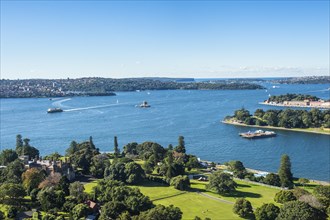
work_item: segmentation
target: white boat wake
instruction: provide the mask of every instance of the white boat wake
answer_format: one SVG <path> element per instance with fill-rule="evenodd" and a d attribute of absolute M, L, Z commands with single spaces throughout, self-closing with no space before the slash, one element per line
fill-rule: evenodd
<path fill-rule="evenodd" d="M 60 108 L 64 107 L 68 107 L 64 105 L 61 104 L 64 102 L 71 100 L 71 98 L 66 98 L 68 99 L 62 99 L 58 101 L 53 102 L 52 105 L 58 107 L 62 107 Z"/>
<path fill-rule="evenodd" d="M 77 111 L 84 110 L 94 109 L 103 108 L 114 106 L 124 105 L 131 104 L 133 103 L 119 103 L 121 104 L 117 103 L 119 104 L 115 103 L 117 104 L 102 105 L 96 106 L 86 107 L 78 108 L 63 110 L 65 112 Z"/>

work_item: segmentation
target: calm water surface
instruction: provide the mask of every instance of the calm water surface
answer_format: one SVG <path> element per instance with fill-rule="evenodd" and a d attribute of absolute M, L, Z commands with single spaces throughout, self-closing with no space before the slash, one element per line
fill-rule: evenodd
<path fill-rule="evenodd" d="M 1 106 L 0 110 L 1 124 L 0 145 L 2 149 L 15 147 L 15 134 L 22 134 L 23 138 L 27 137 L 31 139 L 30 144 L 40 149 L 42 156 L 56 151 L 63 154 L 72 140 L 83 141 L 92 136 L 96 146 L 102 151 L 111 151 L 113 147 L 113 136 L 118 136 L 118 140 L 121 147 L 127 143 L 132 142 L 155 141 L 166 147 L 170 144 L 176 145 L 178 136 L 182 134 L 185 138 L 187 151 L 204 159 L 222 163 L 229 160 L 241 160 L 247 167 L 274 172 L 278 170 L 281 154 L 288 154 L 291 159 L 293 172 L 296 176 L 329 181 L 330 165 L 330 136 L 286 131 L 277 131 L 278 137 L 256 140 L 247 140 L 239 137 L 238 133 L 254 129 L 243 127 L 237 127 L 220 123 L 225 116 L 233 114 L 234 110 L 244 107 L 252 112 L 258 108 L 269 109 L 273 107 L 259 105 L 258 102 L 265 100 L 269 94 L 274 95 L 288 93 L 307 93 L 329 100 L 329 85 L 280 85 L 280 88 L 272 88 L 271 84 L 266 84 L 267 90 L 238 91 L 159 91 L 119 92 L 115 97 L 79 97 L 55 99 L 51 100 L 44 98 L 18 99 L 0 99 Z M 61 107 L 65 112 L 54 114 L 47 114 L 46 110 L 50 107 Z M 148 109 L 141 109 L 134 106 L 143 101 L 147 100 L 152 107 Z"/>

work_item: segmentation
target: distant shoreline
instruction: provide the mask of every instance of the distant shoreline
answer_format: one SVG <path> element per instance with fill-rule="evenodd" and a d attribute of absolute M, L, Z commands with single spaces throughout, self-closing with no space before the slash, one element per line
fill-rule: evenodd
<path fill-rule="evenodd" d="M 234 122 L 226 120 L 220 122 L 227 124 L 239 126 L 250 127 L 263 128 L 270 129 L 283 130 L 288 131 L 301 132 L 310 133 L 326 135 L 330 135 L 330 128 L 327 132 L 327 130 L 319 130 L 322 128 L 310 128 L 313 129 L 319 129 L 317 130 L 311 130 L 299 128 L 289 128 L 279 127 L 267 126 L 251 125 L 247 125 L 242 123 Z"/>
<path fill-rule="evenodd" d="M 277 104 L 266 103 L 264 102 L 260 102 L 257 104 L 272 106 L 285 107 L 304 108 L 311 108 L 326 109 L 330 109 L 330 107 L 324 106 L 325 107 L 320 106 L 320 107 L 313 106 L 309 106 L 305 105 L 307 106 L 293 105 Z"/>

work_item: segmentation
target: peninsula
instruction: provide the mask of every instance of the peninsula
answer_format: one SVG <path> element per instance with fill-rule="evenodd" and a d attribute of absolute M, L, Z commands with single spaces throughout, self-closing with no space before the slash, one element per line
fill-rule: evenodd
<path fill-rule="evenodd" d="M 259 103 L 259 104 L 275 106 L 290 107 L 314 108 L 326 109 L 330 109 L 330 101 L 328 100 L 323 100 L 315 96 L 299 94 L 285 94 L 287 95 L 271 96 L 266 100 L 262 102 Z"/>
<path fill-rule="evenodd" d="M 243 108 L 242 109 L 236 110 L 233 116 L 226 116 L 222 123 L 234 125 L 252 127 L 293 131 L 314 133 L 330 135 L 330 110 L 321 111 L 318 109 L 312 109 L 311 111 L 286 109 L 287 110 L 270 110 L 264 111 L 261 109 L 257 109 L 252 116 L 249 111 Z"/>

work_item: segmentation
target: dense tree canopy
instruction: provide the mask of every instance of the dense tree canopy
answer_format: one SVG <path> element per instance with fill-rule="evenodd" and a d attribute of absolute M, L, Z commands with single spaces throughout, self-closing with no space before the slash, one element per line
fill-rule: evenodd
<path fill-rule="evenodd" d="M 303 220 L 321 220 L 326 219 L 326 216 L 316 209 L 307 204 L 307 203 L 299 201 L 291 201 L 286 203 L 281 207 L 280 212 L 277 218 L 277 220 L 298 220 L 296 219 Z"/>
<path fill-rule="evenodd" d="M 18 158 L 18 156 L 16 152 L 17 151 L 15 151 L 11 149 L 7 149 L 3 150 L 0 154 L 0 165 L 7 165 L 12 162 Z"/>
<path fill-rule="evenodd" d="M 107 179 L 105 179 L 100 181 L 96 187 L 93 190 L 94 195 L 97 200 L 103 204 L 110 203 L 103 207 L 102 208 L 102 212 L 104 212 L 113 215 L 113 218 L 117 218 L 120 213 L 127 211 L 132 215 L 138 215 L 141 211 L 145 211 L 153 207 L 153 205 L 149 198 L 143 195 L 138 188 L 133 188 L 126 186 L 122 183 L 118 181 Z"/>
<path fill-rule="evenodd" d="M 42 210 L 47 211 L 54 208 L 61 208 L 63 205 L 65 201 L 65 194 L 63 191 L 59 190 L 55 190 L 54 187 L 45 187 L 47 188 L 43 188 L 38 194 L 37 198 L 40 204 L 41 204 Z"/>
<path fill-rule="evenodd" d="M 33 189 L 38 188 L 39 184 L 43 181 L 46 176 L 46 173 L 42 170 L 40 170 L 36 168 L 32 168 L 27 170 L 22 174 L 23 187 L 24 186 L 28 193 L 29 194 Z"/>
<path fill-rule="evenodd" d="M 22 199 L 26 194 L 24 187 L 20 184 L 10 183 L 5 183 L 0 185 L 0 198 L 3 199 L 7 199 L 5 198 L 12 199 Z"/>
<path fill-rule="evenodd" d="M 233 117 L 238 120 L 248 125 L 256 125 L 265 126 L 267 125 L 276 127 L 295 128 L 318 128 L 322 126 L 326 128 L 330 128 L 330 110 L 321 111 L 318 109 L 311 109 L 310 111 L 304 110 L 295 110 L 291 109 L 275 110 L 272 109 L 265 112 L 261 111 L 261 109 L 257 109 L 254 114 L 254 116 L 250 115 L 249 111 L 243 109 L 239 109 L 241 110 L 236 110 Z"/>
<path fill-rule="evenodd" d="M 159 220 L 163 219 L 170 220 L 179 220 L 182 218 L 182 214 L 183 214 L 180 209 L 171 205 L 167 207 L 166 207 L 162 205 L 157 205 L 157 206 L 147 211 L 141 213 L 135 220 Z"/>

